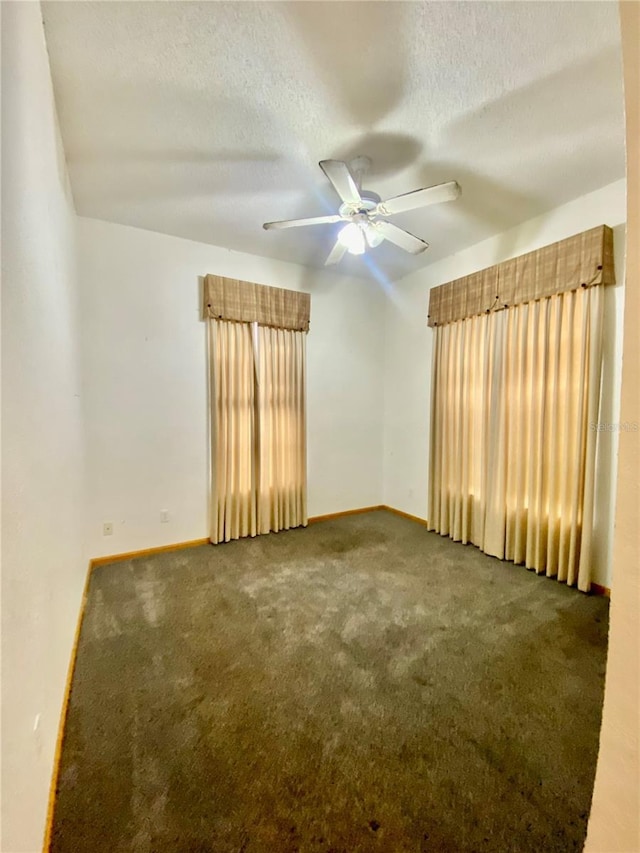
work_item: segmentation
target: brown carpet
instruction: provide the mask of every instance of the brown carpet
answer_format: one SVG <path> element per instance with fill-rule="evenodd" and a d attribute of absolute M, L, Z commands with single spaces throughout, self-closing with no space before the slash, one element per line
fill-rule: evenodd
<path fill-rule="evenodd" d="M 92 576 L 72 692 L 57 795 L 52 846 L 53 852 L 218 853 L 359 853 L 363 851 L 571 851 L 583 847 L 596 762 L 606 654 L 608 603 L 430 533 L 415 523 L 382 511 L 214 547 L 206 546 L 97 568 Z"/>

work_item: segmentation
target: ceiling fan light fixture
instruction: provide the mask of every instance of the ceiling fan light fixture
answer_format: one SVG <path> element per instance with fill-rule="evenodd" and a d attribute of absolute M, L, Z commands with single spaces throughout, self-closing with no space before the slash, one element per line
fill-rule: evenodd
<path fill-rule="evenodd" d="M 389 221 L 387 217 L 455 199 L 460 195 L 460 186 L 454 181 L 423 188 L 382 200 L 378 194 L 362 189 L 362 179 L 372 163 L 368 157 L 358 157 L 350 165 L 345 162 L 331 159 L 320 161 L 319 165 L 341 201 L 337 214 L 263 223 L 266 230 L 284 229 L 321 224 L 329 224 L 342 221 L 347 223 L 339 232 L 335 243 L 325 262 L 325 266 L 339 263 L 347 252 L 353 255 L 363 255 L 368 248 L 374 248 L 386 241 L 408 253 L 415 255 L 425 251 L 429 243 Z"/>
<path fill-rule="evenodd" d="M 364 233 L 360 226 L 353 222 L 351 222 L 344 227 L 340 232 L 338 236 L 338 240 L 352 255 L 360 255 L 365 252 L 366 244 Z"/>
<path fill-rule="evenodd" d="M 378 246 L 382 243 L 384 239 L 383 235 L 378 232 L 374 224 L 368 223 L 366 229 L 365 233 L 367 244 L 368 242 L 369 247 L 374 248 Z"/>

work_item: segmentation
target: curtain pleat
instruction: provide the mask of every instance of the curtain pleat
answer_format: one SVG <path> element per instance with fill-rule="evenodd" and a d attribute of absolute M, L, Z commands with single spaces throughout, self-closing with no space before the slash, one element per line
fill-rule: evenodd
<path fill-rule="evenodd" d="M 595 460 L 597 431 L 588 426 L 598 419 L 601 382 L 603 286 L 592 286 L 436 327 L 433 359 L 430 456 L 429 527 L 458 541 L 475 544 L 488 554 L 520 564 L 588 591 L 590 583 Z"/>
<path fill-rule="evenodd" d="M 212 476 L 211 524 L 210 539 L 215 543 L 250 535 L 255 537 L 257 530 L 257 515 L 255 481 L 254 451 L 256 435 L 254 385 L 254 352 L 250 324 L 228 323 L 221 321 L 209 321 L 209 346 L 211 389 Z"/>
<path fill-rule="evenodd" d="M 305 374 L 306 337 L 304 332 L 270 328 L 250 324 L 212 319 L 209 323 L 209 340 L 212 460 L 211 541 L 215 543 L 307 524 L 306 497 L 306 453 Z"/>
<path fill-rule="evenodd" d="M 263 533 L 296 527 L 307 523 L 306 499 L 306 466 L 305 365 L 306 339 L 304 332 L 258 326 L 259 367 L 258 372 L 258 411 L 260 460 L 258 482 L 258 531 Z"/>

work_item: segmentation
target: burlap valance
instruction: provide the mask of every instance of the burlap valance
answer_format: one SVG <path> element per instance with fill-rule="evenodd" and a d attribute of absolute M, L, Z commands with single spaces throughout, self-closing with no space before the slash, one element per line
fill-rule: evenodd
<path fill-rule="evenodd" d="M 203 294 L 203 317 L 242 322 L 256 322 L 265 326 L 308 332 L 310 315 L 310 294 L 213 275 L 206 275 L 204 279 Z"/>
<path fill-rule="evenodd" d="M 613 232 L 608 226 L 602 225 L 534 251 L 431 289 L 429 303 L 428 326 L 437 326 L 476 315 L 538 299 L 562 292 L 599 284 L 615 284 L 613 252 Z"/>

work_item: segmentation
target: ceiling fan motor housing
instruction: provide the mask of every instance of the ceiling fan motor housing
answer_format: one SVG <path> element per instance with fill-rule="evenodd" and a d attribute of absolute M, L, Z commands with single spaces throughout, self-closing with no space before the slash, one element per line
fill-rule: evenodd
<path fill-rule="evenodd" d="M 356 214 L 360 213 L 368 215 L 373 212 L 381 200 L 380 196 L 374 192 L 361 190 L 360 193 L 361 199 L 361 203 L 343 203 L 339 209 L 340 216 L 350 217 Z"/>

